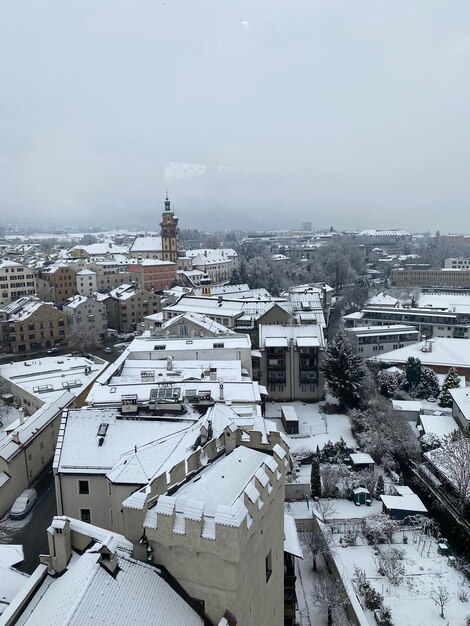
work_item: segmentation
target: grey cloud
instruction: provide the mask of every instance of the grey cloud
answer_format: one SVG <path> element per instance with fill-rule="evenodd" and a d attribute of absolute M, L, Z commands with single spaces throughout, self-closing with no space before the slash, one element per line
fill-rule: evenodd
<path fill-rule="evenodd" d="M 183 227 L 289 227 L 309 218 L 319 226 L 465 230 L 469 196 L 469 138 L 468 80 L 470 52 L 470 5 L 463 1 L 402 0 L 392 3 L 321 0 L 268 0 L 221 2 L 205 0 L 123 1 L 99 0 L 76 3 L 48 0 L 37 3 L 15 0 L 0 7 L 0 206 L 2 214 L 86 223 L 116 223 L 154 228 L 157 224 L 164 190 L 168 185 Z M 203 164 L 207 172 L 204 176 L 164 177 L 169 162 Z"/>

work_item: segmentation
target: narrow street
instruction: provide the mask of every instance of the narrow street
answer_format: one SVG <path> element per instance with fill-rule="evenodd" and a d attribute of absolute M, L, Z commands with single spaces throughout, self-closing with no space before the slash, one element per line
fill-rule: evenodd
<path fill-rule="evenodd" d="M 34 487 L 37 491 L 38 499 L 33 509 L 24 520 L 12 520 L 7 516 L 0 521 L 0 543 L 23 545 L 25 559 L 17 568 L 30 575 L 39 563 L 39 554 L 48 554 L 48 549 L 46 531 L 50 524 L 53 517 L 56 513 L 55 490 L 52 472 L 52 468 L 48 470 Z"/>

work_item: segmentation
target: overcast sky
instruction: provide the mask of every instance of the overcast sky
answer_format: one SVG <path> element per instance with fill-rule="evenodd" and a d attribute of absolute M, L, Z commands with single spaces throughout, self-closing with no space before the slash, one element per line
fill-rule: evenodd
<path fill-rule="evenodd" d="M 167 185 L 182 227 L 244 228 L 295 227 L 309 219 L 315 228 L 395 227 L 413 230 L 470 231 L 470 1 L 464 0 L 160 0 L 0 0 L 0 213 L 5 218 L 75 223 L 156 227 Z"/>

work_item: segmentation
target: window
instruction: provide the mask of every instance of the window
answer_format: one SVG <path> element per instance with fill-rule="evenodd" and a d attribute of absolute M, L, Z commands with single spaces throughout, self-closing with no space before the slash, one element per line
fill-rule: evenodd
<path fill-rule="evenodd" d="M 87 495 L 90 493 L 89 488 L 89 481 L 87 480 L 78 480 L 78 493 L 80 494 Z"/>
<path fill-rule="evenodd" d="M 270 550 L 268 554 L 266 557 L 265 563 L 266 577 L 266 582 L 268 582 L 270 577 L 272 573 L 272 555 Z"/>
<path fill-rule="evenodd" d="M 86 523 L 91 523 L 91 510 L 89 509 L 80 509 L 80 520 Z"/>

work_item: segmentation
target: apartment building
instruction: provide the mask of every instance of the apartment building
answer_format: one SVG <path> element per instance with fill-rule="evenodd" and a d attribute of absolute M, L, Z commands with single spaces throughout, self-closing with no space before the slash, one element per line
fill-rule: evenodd
<path fill-rule="evenodd" d="M 462 268 L 426 269 L 402 268 L 396 268 L 391 270 L 391 284 L 395 287 L 434 287 L 457 288 L 470 288 L 470 269 L 466 269 Z"/>
<path fill-rule="evenodd" d="M 324 394 L 324 380 L 320 370 L 322 354 L 325 348 L 325 341 L 322 328 L 317 324 L 309 325 L 261 325 L 259 329 L 259 351 L 253 351 L 253 371 L 254 379 L 259 381 L 267 390 L 270 399 L 281 401 L 291 401 L 298 400 L 317 401 L 322 399 Z"/>
<path fill-rule="evenodd" d="M 118 287 L 123 284 L 128 284 L 132 281 L 131 276 L 128 271 L 128 267 L 127 260 L 125 263 L 112 260 L 102 260 L 98 261 L 94 261 L 89 264 L 87 269 L 96 273 L 96 290 L 100 292 L 108 292 Z"/>
<path fill-rule="evenodd" d="M 154 292 L 149 291 L 130 284 L 124 284 L 110 291 L 107 298 L 103 301 L 108 312 L 108 321 L 109 327 L 120 333 L 129 333 L 137 330 L 137 325 L 147 316 L 160 311 L 160 297 Z"/>
<path fill-rule="evenodd" d="M 178 260 L 178 269 L 185 271 L 198 270 L 205 273 L 210 277 L 213 284 L 228 282 L 238 266 L 238 255 L 234 249 L 202 249 L 188 250 L 182 253 Z"/>
<path fill-rule="evenodd" d="M 54 304 L 61 305 L 65 304 L 69 298 L 76 294 L 77 290 L 76 272 L 71 266 L 63 264 L 59 264 L 53 266 L 46 270 L 41 271 L 37 279 L 37 289 L 39 297 L 45 301 L 52 301 Z"/>
<path fill-rule="evenodd" d="M 470 269 L 470 258 L 458 257 L 451 258 L 446 258 L 444 261 L 444 269 Z"/>
<path fill-rule="evenodd" d="M 69 326 L 78 323 L 86 323 L 87 327 L 94 328 L 102 340 L 107 339 L 108 317 L 107 309 L 105 305 L 93 296 L 87 297 L 83 295 L 76 295 L 69 299 L 63 308 L 63 312 L 67 315 Z"/>
<path fill-rule="evenodd" d="M 97 291 L 98 290 L 97 283 L 97 275 L 94 271 L 87 269 L 82 269 L 76 273 L 76 290 L 79 295 L 87 296 Z"/>
<path fill-rule="evenodd" d="M 161 291 L 170 287 L 176 280 L 176 264 L 168 261 L 164 261 L 157 259 L 140 259 L 130 259 L 128 268 L 130 276 L 133 282 L 143 289 L 150 291 Z"/>
<path fill-rule="evenodd" d="M 420 341 L 421 337 L 420 331 L 410 325 L 397 325 L 367 326 L 352 328 L 346 328 L 345 333 L 355 353 L 364 358 L 375 356 L 379 354 L 402 348 Z"/>
<path fill-rule="evenodd" d="M 65 344 L 67 335 L 67 316 L 52 305 L 44 302 L 33 296 L 26 296 L 11 303 L 4 308 L 0 317 L 2 342 L 4 351 L 16 353 L 25 353 L 37 350 Z"/>
<path fill-rule="evenodd" d="M 384 307 L 366 307 L 360 312 L 354 312 L 343 317 L 345 328 L 395 324 L 412 326 L 419 331 L 421 335 L 429 337 L 456 338 L 470 338 L 470 315 L 464 308 L 452 307 L 431 308 L 425 307 L 394 307 L 390 308 Z"/>
<path fill-rule="evenodd" d="M 28 418 L 22 411 L 18 419 L 0 432 L 0 518 L 5 515 L 21 492 L 30 486 L 53 458 L 58 436 L 63 409 L 71 405 L 75 398 L 69 391 L 62 390 L 61 394 L 54 400 L 46 404 Z"/>
<path fill-rule="evenodd" d="M 34 275 L 31 269 L 20 263 L 15 262 L 8 259 L 0 260 L 0 308 L 21 297 L 35 294 L 36 288 Z"/>

